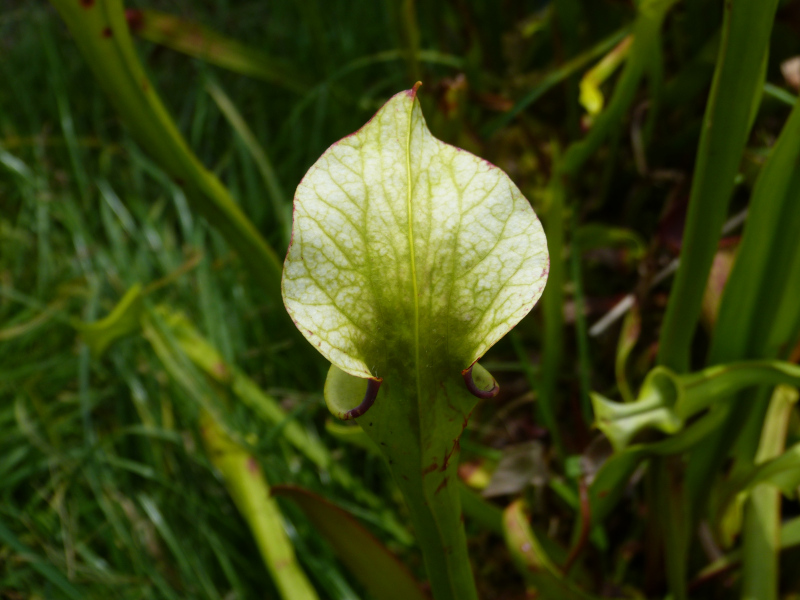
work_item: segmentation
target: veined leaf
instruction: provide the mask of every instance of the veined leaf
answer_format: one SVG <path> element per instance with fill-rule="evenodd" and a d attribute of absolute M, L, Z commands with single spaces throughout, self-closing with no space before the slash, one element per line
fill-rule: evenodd
<path fill-rule="evenodd" d="M 282 286 L 285 306 L 302 333 L 333 364 L 326 385 L 326 400 L 335 416 L 356 419 L 382 451 L 405 497 L 437 600 L 477 598 L 467 555 L 458 490 L 455 485 L 460 436 L 478 397 L 492 397 L 498 389 L 492 377 L 475 362 L 528 312 L 542 294 L 550 265 L 543 230 L 528 202 L 504 172 L 479 158 L 435 139 L 424 122 L 415 88 L 393 96 L 367 125 L 326 150 L 299 185 L 294 202 L 293 238 L 285 263 Z"/>
<path fill-rule="evenodd" d="M 504 172 L 479 158 L 435 139 L 426 126 L 414 89 L 395 95 L 361 130 L 333 145 L 312 167 L 297 189 L 292 241 L 285 264 L 283 294 L 287 309 L 304 335 L 337 367 L 357 377 L 381 378 L 393 371 L 421 375 L 423 363 L 426 371 L 462 371 L 472 364 L 530 310 L 543 292 L 549 264 L 543 230 L 531 207 Z"/>

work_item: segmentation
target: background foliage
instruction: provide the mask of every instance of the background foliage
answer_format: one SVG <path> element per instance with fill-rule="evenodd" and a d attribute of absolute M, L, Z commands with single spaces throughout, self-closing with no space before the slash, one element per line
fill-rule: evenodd
<path fill-rule="evenodd" d="M 139 91 L 122 87 L 110 55 L 86 53 L 103 40 L 75 33 L 82 9 L 103 10 L 114 2 L 6 2 L 0 17 L 0 410 L 0 598 L 222 598 L 289 597 L 273 567 L 287 555 L 266 556 L 233 478 L 213 452 L 215 440 L 231 441 L 270 485 L 291 484 L 316 492 L 352 514 L 421 579 L 425 578 L 401 500 L 381 463 L 354 432 L 329 423 L 321 392 L 328 365 L 295 333 L 274 285 L 288 241 L 292 192 L 307 169 L 330 144 L 360 127 L 389 96 L 422 80 L 421 99 L 431 132 L 504 168 L 542 216 L 554 261 L 545 299 L 483 362 L 501 384 L 500 396 L 477 407 L 463 441 L 463 478 L 472 488 L 488 488 L 491 501 L 463 492 L 473 567 L 482 598 L 523 598 L 532 585 L 549 597 L 660 597 L 789 597 L 800 592 L 797 570 L 778 568 L 797 560 L 799 505 L 751 476 L 754 464 L 779 456 L 800 439 L 795 393 L 764 388 L 712 406 L 707 435 L 688 436 L 679 453 L 650 449 L 616 455 L 595 427 L 590 390 L 630 401 L 650 368 L 660 363 L 682 373 L 746 358 L 798 360 L 800 265 L 800 120 L 795 87 L 780 65 L 800 52 L 800 2 L 732 1 L 685 1 L 419 2 L 227 1 L 139 3 L 126 6 L 136 53 L 122 59 L 144 65 Z M 283 527 L 298 559 L 298 572 L 322 598 L 359 598 L 382 593 L 355 576 L 347 554 L 318 535 L 313 511 L 280 498 Z M 538 560 L 514 552 L 530 522 L 542 547 Z M 621 300 L 633 308 L 619 321 L 602 320 Z M 130 311 L 102 322 L 132 289 Z M 95 30 L 118 42 L 125 20 Z M 650 432 L 637 440 L 656 443 L 664 436 Z M 732 293 L 721 295 L 729 271 Z"/>

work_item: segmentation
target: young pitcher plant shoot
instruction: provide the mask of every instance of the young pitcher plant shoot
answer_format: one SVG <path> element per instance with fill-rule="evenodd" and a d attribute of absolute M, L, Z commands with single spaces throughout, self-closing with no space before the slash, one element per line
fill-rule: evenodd
<path fill-rule="evenodd" d="M 417 98 L 418 85 L 391 98 L 364 127 L 330 147 L 307 172 L 295 194 L 292 241 L 286 258 L 282 284 L 285 306 L 301 333 L 332 363 L 325 387 L 326 403 L 336 417 L 356 420 L 380 448 L 407 503 L 436 600 L 478 599 L 468 559 L 456 478 L 460 436 L 478 399 L 492 397 L 499 391 L 495 380 L 476 361 L 531 310 L 543 292 L 550 265 L 543 228 L 526 198 L 504 172 L 481 158 L 437 140 L 428 129 Z"/>

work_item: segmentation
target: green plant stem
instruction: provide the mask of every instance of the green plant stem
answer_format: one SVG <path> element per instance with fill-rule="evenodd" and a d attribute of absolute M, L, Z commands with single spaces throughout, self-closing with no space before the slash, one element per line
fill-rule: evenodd
<path fill-rule="evenodd" d="M 777 2 L 773 0 L 742 0 L 725 3 L 722 39 L 698 149 L 681 254 L 681 262 L 669 299 L 659 341 L 658 362 L 680 373 L 689 371 L 691 343 L 700 313 L 702 298 L 734 185 L 734 180 L 754 115 L 754 107 L 761 97 L 766 54 Z M 666 551 L 671 558 L 667 563 L 670 591 L 675 598 L 686 597 L 686 553 L 667 542 Z M 667 507 L 653 516 L 669 530 L 678 530 L 682 525 L 674 521 Z M 692 499 L 701 489 L 689 483 L 687 493 Z M 686 518 L 690 529 L 693 517 L 690 513 Z"/>
<path fill-rule="evenodd" d="M 453 402 L 461 407 L 456 391 L 448 386 L 443 397 L 433 400 L 429 398 L 422 404 L 409 399 L 396 397 L 388 379 L 380 391 L 381 395 L 369 412 L 357 420 L 384 454 L 393 477 L 405 498 L 414 532 L 422 552 L 431 587 L 435 600 L 474 600 L 478 598 L 468 554 L 466 535 L 463 526 L 460 493 L 458 485 L 459 436 L 465 420 L 459 420 L 459 415 L 468 415 L 470 410 L 466 405 L 454 412 L 448 405 Z M 398 436 L 395 424 L 407 422 L 410 418 L 419 423 L 420 429 Z M 437 428 L 446 432 L 432 435 Z M 437 447 L 446 439 L 447 447 Z"/>
<path fill-rule="evenodd" d="M 468 555 L 466 537 L 461 519 L 461 507 L 459 493 L 438 494 L 439 498 L 421 480 L 411 481 L 396 480 L 407 500 L 412 523 L 419 543 L 423 551 L 423 557 L 435 600 L 477 600 L 478 596 Z M 457 476 L 457 464 L 445 474 L 454 480 Z M 448 486 L 457 492 L 457 486 Z"/>
<path fill-rule="evenodd" d="M 293 547 L 285 532 L 279 507 L 276 500 L 271 497 L 269 485 L 256 459 L 242 447 L 231 440 L 208 413 L 204 413 L 200 420 L 201 433 L 210 460 L 222 475 L 228 492 L 242 516 L 248 524 L 265 564 L 269 570 L 284 600 L 316 600 L 318 596 L 297 561 Z"/>
<path fill-rule="evenodd" d="M 682 486 L 676 481 L 678 470 L 673 468 L 668 457 L 657 457 L 652 459 L 650 475 L 656 482 L 653 508 L 655 513 L 664 517 L 657 520 L 657 524 L 663 544 L 665 569 L 670 591 L 674 600 L 685 600 L 687 596 L 687 567 L 685 557 L 688 547 L 688 535 L 686 517 L 686 504 Z"/>
<path fill-rule="evenodd" d="M 468 392 L 461 376 L 438 381 L 423 370 L 419 386 L 408 386 L 400 372 L 386 373 L 374 403 L 366 412 L 355 419 L 386 460 L 389 469 L 406 502 L 414 532 L 421 550 L 435 600 L 477 600 L 477 593 L 471 570 L 463 524 L 457 471 L 460 451 L 459 439 L 477 400 Z M 332 365 L 326 382 L 325 396 L 329 409 L 337 416 L 357 404 L 369 387 L 365 380 L 348 374 Z M 474 366 L 484 373 L 479 376 L 480 389 L 489 389 L 492 377 L 479 365 Z"/>

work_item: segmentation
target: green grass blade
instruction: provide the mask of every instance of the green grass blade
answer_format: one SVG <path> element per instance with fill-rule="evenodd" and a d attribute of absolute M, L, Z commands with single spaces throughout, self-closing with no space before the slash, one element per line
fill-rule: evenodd
<path fill-rule="evenodd" d="M 284 245 L 288 246 L 291 235 L 291 203 L 286 202 L 286 196 L 270 159 L 267 154 L 233 102 L 220 86 L 214 82 L 206 82 L 206 90 L 223 113 L 230 124 L 242 140 L 255 162 L 264 182 L 272 204 L 275 221 L 281 231 Z"/>
<path fill-rule="evenodd" d="M 591 386 L 591 361 L 585 313 L 585 298 L 583 289 L 583 278 L 581 261 L 582 249 L 574 236 L 574 232 L 578 231 L 578 213 L 576 209 L 573 213 L 571 228 L 573 238 L 570 250 L 570 263 L 571 277 L 574 289 L 575 323 L 575 333 L 578 352 L 578 372 L 580 384 L 582 414 L 587 424 L 592 422 L 592 411 L 590 398 Z"/>
<path fill-rule="evenodd" d="M 564 450 L 556 418 L 558 402 L 557 385 L 563 357 L 564 333 L 564 318 L 563 314 L 564 296 L 565 266 L 563 256 L 566 202 L 566 191 L 563 178 L 556 172 L 552 177 L 549 192 L 549 205 L 544 217 L 547 230 L 547 240 L 550 259 L 548 282 L 542 297 L 542 310 L 544 322 L 541 374 L 539 382 L 539 411 L 544 419 L 544 425 L 548 428 L 559 453 L 564 457 Z"/>
<path fill-rule="evenodd" d="M 221 182 L 203 166 L 189 147 L 155 91 L 136 55 L 120 0 L 101 0 L 91 3 L 82 3 L 63 0 L 52 0 L 72 33 L 79 48 L 115 106 L 139 142 L 179 184 L 185 187 L 193 208 L 206 217 L 225 237 L 267 292 L 270 298 L 280 298 L 280 278 L 282 263 L 275 250 L 270 247 L 241 210 Z"/>
<path fill-rule="evenodd" d="M 0 520 L 0 541 L 6 546 L 13 550 L 19 557 L 23 558 L 48 582 L 62 593 L 64 598 L 71 600 L 84 600 L 85 594 L 69 582 L 65 576 L 57 569 L 47 561 L 37 556 L 18 539 L 2 520 Z"/>

